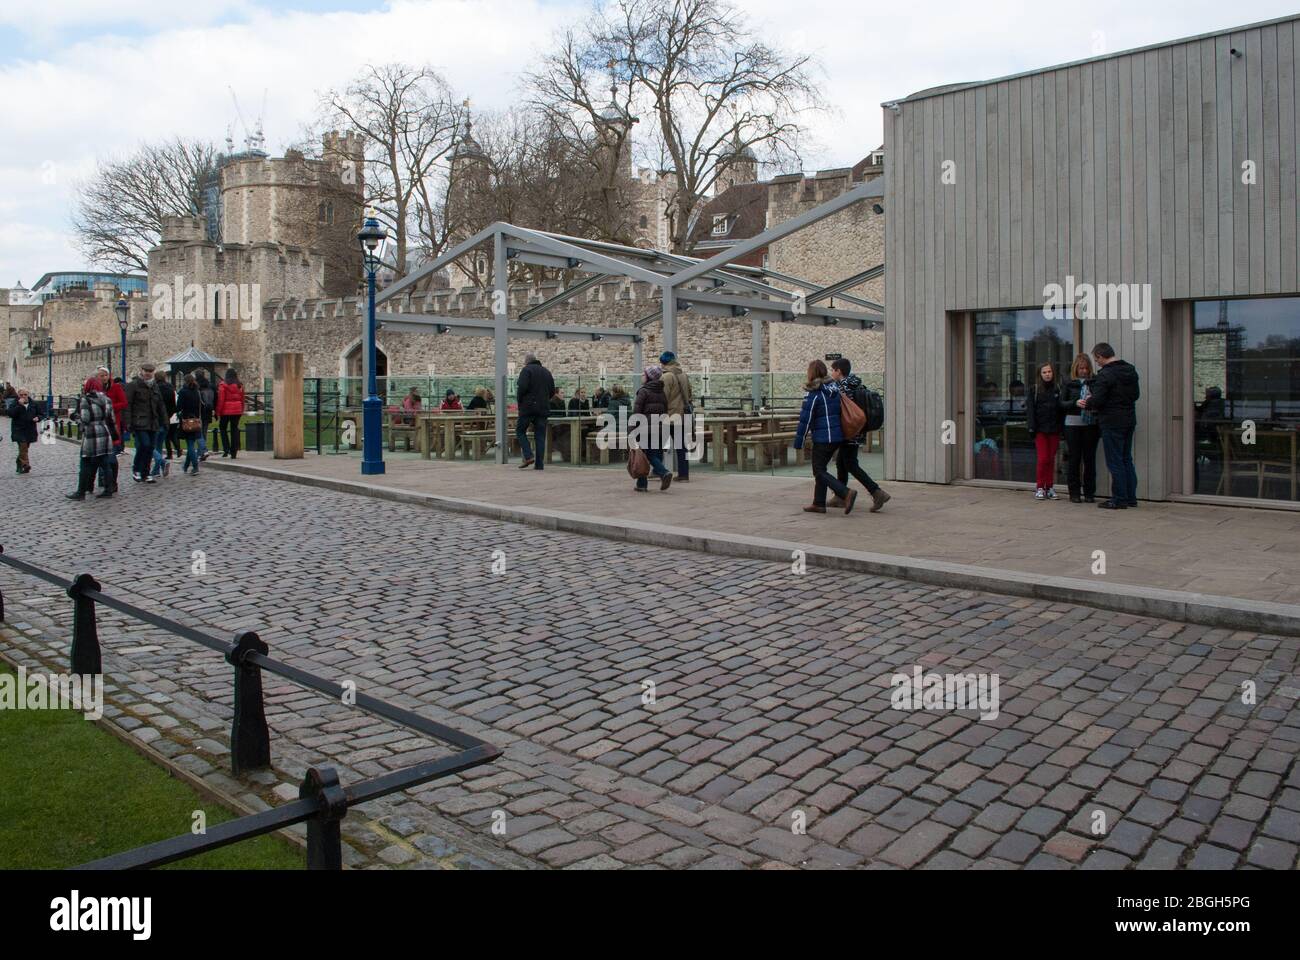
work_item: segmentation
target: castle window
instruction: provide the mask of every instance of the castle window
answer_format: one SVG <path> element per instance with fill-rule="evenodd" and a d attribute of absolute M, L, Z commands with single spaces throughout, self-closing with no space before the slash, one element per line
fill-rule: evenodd
<path fill-rule="evenodd" d="M 639 219 L 639 227 L 643 229 L 647 228 L 648 224 L 648 219 L 646 215 L 641 215 Z"/>
<path fill-rule="evenodd" d="M 334 208 L 333 203 L 323 202 L 318 205 L 318 223 L 325 225 L 333 225 L 334 221 Z"/>
<path fill-rule="evenodd" d="M 218 326 L 222 324 L 221 305 L 221 295 L 219 290 L 214 292 L 213 313 L 213 322 L 214 326 Z"/>
<path fill-rule="evenodd" d="M 728 217 L 725 215 L 714 215 L 712 223 L 712 234 L 716 236 L 721 235 L 725 235 L 728 231 Z"/>

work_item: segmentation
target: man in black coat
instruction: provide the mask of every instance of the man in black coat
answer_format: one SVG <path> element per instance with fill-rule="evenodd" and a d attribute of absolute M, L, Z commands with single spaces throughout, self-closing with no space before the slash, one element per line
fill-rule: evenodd
<path fill-rule="evenodd" d="M 126 386 L 127 407 L 124 412 L 126 425 L 133 435 L 136 447 L 133 465 L 133 479 L 137 482 L 155 483 L 154 478 L 151 474 L 155 439 L 160 429 L 165 427 L 168 419 L 163 401 L 154 379 L 155 366 L 147 362 L 141 366 L 139 375 Z"/>
<path fill-rule="evenodd" d="M 516 433 L 523 457 L 520 469 L 533 466 L 538 470 L 544 469 L 546 450 L 547 422 L 550 412 L 550 401 L 555 390 L 554 377 L 531 352 L 525 355 L 525 364 L 518 377 L 517 388 L 518 415 Z M 535 459 L 527 437 L 527 428 L 532 424 L 537 450 Z"/>
<path fill-rule="evenodd" d="M 1137 421 L 1135 405 L 1140 396 L 1140 381 L 1135 367 L 1117 357 L 1111 344 L 1103 342 L 1096 345 L 1091 353 L 1100 367 L 1087 400 L 1080 399 L 1076 405 L 1097 414 L 1106 462 L 1112 479 L 1111 498 L 1097 505 L 1105 509 L 1123 509 L 1137 506 L 1137 476 L 1132 457 L 1133 440 Z"/>

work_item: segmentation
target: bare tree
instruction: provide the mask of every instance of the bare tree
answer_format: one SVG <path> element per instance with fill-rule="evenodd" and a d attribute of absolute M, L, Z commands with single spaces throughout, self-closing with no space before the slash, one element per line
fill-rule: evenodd
<path fill-rule="evenodd" d="M 394 241 L 393 265 L 399 277 L 409 271 L 409 259 L 414 251 L 430 257 L 439 253 L 449 233 L 442 217 L 446 175 L 443 161 L 453 148 L 464 111 L 444 79 L 430 67 L 414 67 L 398 63 L 369 67 L 342 92 L 328 91 L 321 99 L 328 124 L 358 130 L 366 140 L 365 165 L 366 202 L 375 208 Z"/>
<path fill-rule="evenodd" d="M 160 243 L 162 219 L 167 216 L 197 216 L 203 208 L 202 186 L 213 170 L 217 151 L 210 142 L 176 139 L 142 147 L 125 160 L 110 160 L 100 165 L 91 178 L 77 187 L 71 225 L 79 247 L 90 262 L 115 271 L 147 270 L 148 251 Z"/>
<path fill-rule="evenodd" d="M 673 249 L 685 250 L 692 216 L 725 169 L 729 156 L 748 149 L 775 162 L 798 156 L 807 118 L 825 108 L 812 57 L 784 52 L 752 33 L 744 14 L 727 0 L 609 0 L 598 4 L 585 26 L 565 34 L 529 80 L 536 102 L 554 116 L 568 115 L 574 125 L 595 130 L 600 126 L 602 97 L 589 87 L 607 69 L 614 78 L 615 106 L 624 107 L 630 119 L 633 105 L 642 104 L 652 121 L 647 150 L 675 173 L 676 185 L 666 203 Z"/>

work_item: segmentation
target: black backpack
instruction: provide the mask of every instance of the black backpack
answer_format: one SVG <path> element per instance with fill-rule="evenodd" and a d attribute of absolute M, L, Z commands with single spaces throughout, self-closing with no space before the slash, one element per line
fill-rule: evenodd
<path fill-rule="evenodd" d="M 880 430 L 883 426 L 885 418 L 884 403 L 881 395 L 863 385 L 858 390 L 856 400 L 866 415 L 866 422 L 865 431 L 869 433 Z"/>

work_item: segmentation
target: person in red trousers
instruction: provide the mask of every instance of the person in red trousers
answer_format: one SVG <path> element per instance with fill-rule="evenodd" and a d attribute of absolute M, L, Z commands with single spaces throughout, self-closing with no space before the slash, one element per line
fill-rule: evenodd
<path fill-rule="evenodd" d="M 1054 364 L 1046 363 L 1039 367 L 1035 385 L 1026 405 L 1027 425 L 1030 436 L 1034 439 L 1037 458 L 1035 499 L 1040 500 L 1057 500 L 1054 488 L 1056 458 L 1062 433 L 1064 413 L 1061 406 L 1059 385 Z"/>

